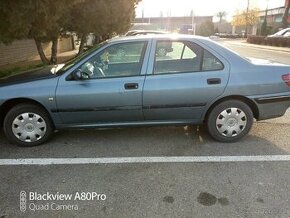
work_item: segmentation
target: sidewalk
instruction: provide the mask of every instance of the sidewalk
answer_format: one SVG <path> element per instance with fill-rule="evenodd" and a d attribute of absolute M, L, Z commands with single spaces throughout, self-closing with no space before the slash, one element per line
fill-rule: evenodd
<path fill-rule="evenodd" d="M 6 70 L 16 68 L 24 68 L 30 66 L 34 66 L 42 64 L 42 62 L 39 57 L 38 55 L 36 58 L 29 60 L 19 62 L 11 64 L 8 64 L 0 66 L 1 71 L 2 70 Z M 76 56 L 78 52 L 78 50 L 71 50 L 73 51 L 62 52 L 64 53 L 59 53 L 57 57 L 58 59 L 58 61 L 56 62 L 60 63 L 64 62 Z M 47 57 L 48 59 L 51 57 Z"/>

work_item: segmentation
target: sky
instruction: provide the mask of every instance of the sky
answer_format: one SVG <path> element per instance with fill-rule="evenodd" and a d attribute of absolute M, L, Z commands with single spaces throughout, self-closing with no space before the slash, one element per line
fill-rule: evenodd
<path fill-rule="evenodd" d="M 234 15 L 237 10 L 241 10 L 246 9 L 248 0 L 143 0 L 139 4 L 136 9 L 136 13 L 137 17 L 142 17 L 142 9 L 144 12 L 144 17 L 158 17 L 162 12 L 164 17 L 170 16 L 189 16 L 192 10 L 196 16 L 212 16 L 216 15 L 220 11 L 227 11 L 227 19 L 230 19 L 232 15 Z M 284 6 L 286 0 L 250 0 L 250 7 L 255 7 L 265 11 L 268 3 L 268 8 L 272 8 Z"/>

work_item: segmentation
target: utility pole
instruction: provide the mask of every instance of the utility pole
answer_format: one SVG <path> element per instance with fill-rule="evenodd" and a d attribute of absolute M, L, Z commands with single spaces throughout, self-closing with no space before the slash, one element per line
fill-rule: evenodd
<path fill-rule="evenodd" d="M 246 15 L 246 24 L 245 33 L 245 37 L 247 37 L 248 31 L 248 18 L 249 14 L 248 16 L 249 10 L 249 8 L 250 0 L 247 0 L 247 4 Z"/>
<path fill-rule="evenodd" d="M 192 10 L 191 13 L 191 17 L 192 21 L 191 19 L 192 23 L 191 21 L 192 25 L 191 23 L 192 27 L 192 34 L 195 35 L 195 29 L 194 16 L 194 10 Z"/>

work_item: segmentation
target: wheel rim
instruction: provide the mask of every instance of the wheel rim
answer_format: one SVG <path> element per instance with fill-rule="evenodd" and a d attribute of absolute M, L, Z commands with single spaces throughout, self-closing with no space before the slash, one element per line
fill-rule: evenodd
<path fill-rule="evenodd" d="M 14 135 L 20 140 L 24 142 L 34 142 L 39 140 L 44 137 L 45 134 L 47 129 L 45 120 L 39 115 L 35 113 L 31 113 L 30 112 L 26 113 L 23 113 L 16 117 L 13 122 L 12 125 L 12 130 Z"/>
<path fill-rule="evenodd" d="M 216 127 L 219 133 L 224 136 L 229 137 L 234 137 L 239 135 L 245 128 L 247 124 L 247 117 L 245 113 L 245 112 L 238 108 L 232 107 L 227 109 L 226 109 L 220 113 L 217 117 L 216 122 Z"/>

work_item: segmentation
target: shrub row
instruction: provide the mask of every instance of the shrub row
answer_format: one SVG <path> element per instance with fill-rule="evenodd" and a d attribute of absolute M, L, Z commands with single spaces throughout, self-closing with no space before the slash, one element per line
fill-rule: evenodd
<path fill-rule="evenodd" d="M 270 37 L 260 36 L 248 35 L 247 40 L 248 43 L 264 45 L 275 46 L 286 47 L 290 47 L 290 37 Z"/>
<path fill-rule="evenodd" d="M 221 38 L 242 38 L 242 35 L 236 34 L 222 33 L 215 33 L 215 36 L 217 36 Z"/>

